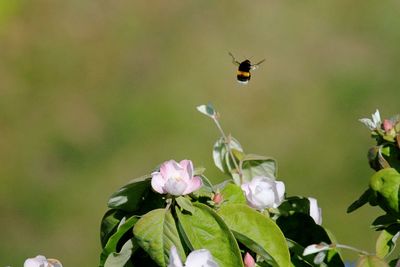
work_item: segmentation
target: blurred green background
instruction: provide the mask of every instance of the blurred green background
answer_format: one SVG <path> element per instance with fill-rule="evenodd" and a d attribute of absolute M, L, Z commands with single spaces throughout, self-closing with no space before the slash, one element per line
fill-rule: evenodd
<path fill-rule="evenodd" d="M 196 105 L 212 102 L 221 113 L 223 127 L 241 142 L 245 151 L 275 157 L 279 165 L 279 179 L 286 183 L 287 195 L 315 196 L 323 210 L 323 224 L 334 232 L 339 242 L 373 251 L 376 235 L 368 226 L 380 212 L 377 208 L 365 207 L 347 216 L 346 209 L 364 190 L 372 173 L 367 164 L 366 151 L 373 143 L 368 130 L 356 120 L 369 116 L 379 107 L 384 118 L 399 112 L 400 24 L 400 1 L 352 1 L 110 1 L 0 0 L 0 226 L 1 232 L 0 265 L 21 266 L 25 258 L 42 254 L 60 259 L 65 266 L 97 266 L 100 251 L 99 226 L 109 195 L 131 179 L 147 173 L 164 160 L 191 158 L 195 165 L 207 168 L 206 175 L 216 181 L 225 179 L 213 165 L 211 154 L 212 145 L 218 137 L 218 131 L 210 120 L 196 111 Z M 229 50 L 240 60 L 247 58 L 255 61 L 267 58 L 245 87 L 235 81 L 236 69 L 228 55 Z M 357 255 L 345 253 L 347 260 L 353 260 Z"/>

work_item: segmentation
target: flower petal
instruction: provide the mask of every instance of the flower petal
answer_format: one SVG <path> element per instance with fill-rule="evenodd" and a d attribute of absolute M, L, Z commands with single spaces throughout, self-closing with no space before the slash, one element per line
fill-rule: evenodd
<path fill-rule="evenodd" d="M 169 262 L 168 267 L 183 267 L 182 261 L 181 260 L 178 254 L 177 250 L 175 246 L 172 246 L 170 250 L 169 258 Z"/>
<path fill-rule="evenodd" d="M 187 178 L 189 179 L 193 177 L 193 170 L 194 170 L 192 161 L 188 160 L 181 160 L 179 164 L 182 168 L 184 172 L 186 177 L 181 177 L 183 178 Z"/>
<path fill-rule="evenodd" d="M 321 208 L 318 207 L 317 200 L 314 198 L 310 197 L 308 198 L 310 206 L 310 212 L 309 210 L 310 215 L 314 220 L 316 224 L 321 225 L 322 223 L 322 213 Z"/>
<path fill-rule="evenodd" d="M 189 254 L 185 263 L 185 267 L 218 267 L 218 265 L 213 259 L 211 254 L 208 250 L 204 249 L 199 249 L 201 250 L 197 250 L 193 251 Z"/>
<path fill-rule="evenodd" d="M 167 193 L 164 188 L 166 182 L 165 180 L 159 172 L 156 172 L 152 173 L 151 185 L 153 189 L 153 190 L 161 194 L 165 194 Z"/>
<path fill-rule="evenodd" d="M 24 261 L 24 267 L 41 267 L 46 266 L 48 262 L 47 261 L 46 257 L 42 256 L 43 255 L 39 255 L 34 258 L 30 258 Z"/>
<path fill-rule="evenodd" d="M 167 180 L 167 181 L 164 188 L 166 192 L 167 192 L 173 195 L 178 196 L 183 195 L 188 185 L 183 179 L 177 179 L 171 178 Z"/>
<path fill-rule="evenodd" d="M 186 189 L 183 194 L 185 194 L 183 195 L 189 194 L 199 189 L 202 185 L 202 179 L 198 176 L 196 176 L 189 180 L 189 182 L 188 187 Z"/>

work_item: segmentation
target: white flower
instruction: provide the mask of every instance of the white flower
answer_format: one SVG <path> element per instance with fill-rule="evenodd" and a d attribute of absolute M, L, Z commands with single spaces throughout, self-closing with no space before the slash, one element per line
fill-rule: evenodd
<path fill-rule="evenodd" d="M 252 207 L 258 210 L 263 210 L 267 208 L 276 208 L 280 205 L 284 198 L 285 188 L 284 183 L 280 181 L 276 181 L 272 178 L 261 176 L 255 176 L 250 182 L 242 184 L 241 187 L 245 194 L 248 204 Z"/>
<path fill-rule="evenodd" d="M 161 164 L 159 172 L 154 172 L 150 175 L 152 175 L 151 185 L 153 189 L 157 192 L 161 194 L 166 194 L 168 193 L 175 196 L 185 195 L 197 190 L 202 186 L 202 182 L 201 178 L 197 176 L 193 176 L 193 163 L 189 160 L 183 160 L 178 163 L 172 159 Z"/>
<path fill-rule="evenodd" d="M 24 261 L 24 267 L 62 267 L 62 265 L 58 260 L 54 259 L 45 259 L 47 258 L 41 255 L 39 255 L 34 258 L 30 258 Z"/>
<path fill-rule="evenodd" d="M 177 250 L 175 246 L 172 246 L 170 252 L 169 258 L 170 260 L 168 266 L 169 267 L 218 267 L 218 265 L 214 260 L 211 254 L 208 250 L 204 249 L 196 250 L 191 252 L 188 256 L 184 266 L 178 254 Z"/>
<path fill-rule="evenodd" d="M 321 208 L 318 207 L 317 200 L 314 198 L 310 197 L 308 198 L 310 207 L 309 214 L 314 220 L 316 224 L 321 225 L 322 223 L 322 212 Z"/>
<path fill-rule="evenodd" d="M 372 120 L 368 118 L 363 118 L 358 120 L 361 122 L 371 130 L 374 130 L 381 127 L 381 119 L 380 114 L 378 108 L 374 114 L 372 114 Z"/>

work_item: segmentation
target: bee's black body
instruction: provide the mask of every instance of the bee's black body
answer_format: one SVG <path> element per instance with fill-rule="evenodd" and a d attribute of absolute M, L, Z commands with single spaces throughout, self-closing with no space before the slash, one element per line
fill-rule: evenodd
<path fill-rule="evenodd" d="M 248 60 L 242 61 L 239 65 L 237 73 L 237 78 L 238 82 L 245 83 L 246 83 L 250 80 L 251 76 L 250 70 L 251 68 L 251 62 Z"/>
<path fill-rule="evenodd" d="M 257 68 L 259 64 L 260 64 L 265 61 L 265 59 L 255 64 L 251 64 L 250 60 L 247 59 L 241 62 L 237 61 L 231 53 L 228 54 L 232 57 L 234 65 L 238 65 L 237 78 L 237 80 L 239 83 L 246 84 L 248 83 L 251 77 L 250 69 L 251 70 L 253 70 Z"/>

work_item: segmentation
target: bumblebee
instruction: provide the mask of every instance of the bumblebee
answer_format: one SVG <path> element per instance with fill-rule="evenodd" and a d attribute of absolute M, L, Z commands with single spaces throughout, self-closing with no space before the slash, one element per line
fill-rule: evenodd
<path fill-rule="evenodd" d="M 232 58 L 233 65 L 234 64 L 238 66 L 237 77 L 237 81 L 242 84 L 247 84 L 249 81 L 251 77 L 251 75 L 250 70 L 254 70 L 258 68 L 260 64 L 264 62 L 266 60 L 264 59 L 255 64 L 251 64 L 250 60 L 247 59 L 241 62 L 237 61 L 233 55 L 233 54 L 229 52 L 229 54 Z"/>

